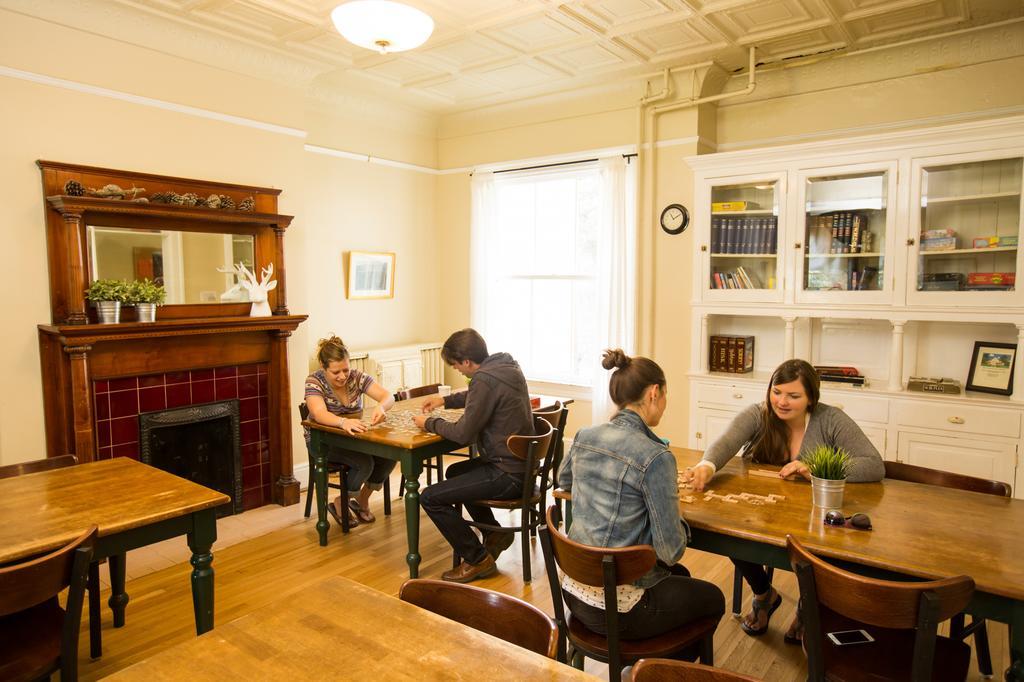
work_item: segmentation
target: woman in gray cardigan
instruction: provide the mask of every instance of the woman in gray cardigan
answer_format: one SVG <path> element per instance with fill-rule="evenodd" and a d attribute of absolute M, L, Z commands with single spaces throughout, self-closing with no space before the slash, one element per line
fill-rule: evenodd
<path fill-rule="evenodd" d="M 736 416 L 724 434 L 706 450 L 702 460 L 692 471 L 692 486 L 698 492 L 738 452 L 758 463 L 780 465 L 779 477 L 795 475 L 810 479 L 808 468 L 800 459 L 820 444 L 840 448 L 851 457 L 848 479 L 851 483 L 880 481 L 884 475 L 883 460 L 876 449 L 853 420 L 839 409 L 820 403 L 820 380 L 814 368 L 804 360 L 794 359 L 782 363 L 773 373 L 764 402 L 750 406 Z M 771 585 L 763 565 L 733 559 L 754 594 L 751 611 L 740 623 L 746 634 L 757 636 L 767 631 L 771 615 L 781 605 L 782 597 Z M 786 642 L 800 642 L 800 622 L 796 619 L 785 636 Z"/>

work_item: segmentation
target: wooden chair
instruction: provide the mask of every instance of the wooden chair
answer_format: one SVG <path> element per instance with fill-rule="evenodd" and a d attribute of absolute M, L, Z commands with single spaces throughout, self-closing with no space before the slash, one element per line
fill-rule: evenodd
<path fill-rule="evenodd" d="M 562 460 L 564 448 L 564 431 L 568 413 L 568 409 L 559 401 L 555 401 L 552 405 L 542 407 L 533 411 L 534 417 L 540 417 L 549 423 L 553 429 L 550 458 L 551 462 L 546 484 L 541 493 L 541 498 L 536 508 L 537 519 L 541 518 L 547 506 L 546 496 L 548 491 L 555 487 L 558 471 Z M 531 535 L 535 534 L 535 528 L 531 528 Z"/>
<path fill-rule="evenodd" d="M 891 461 L 885 461 L 885 477 L 891 479 L 957 489 L 1011 498 L 1011 486 L 1005 483 Z M 963 640 L 973 635 L 979 673 L 987 679 L 993 675 L 991 656 L 986 623 L 985 619 L 972 617 L 970 625 L 965 625 L 965 614 L 960 613 L 952 618 L 950 632 L 953 637 Z"/>
<path fill-rule="evenodd" d="M 632 682 L 762 682 L 760 679 L 737 673 L 699 664 L 667 659 L 650 658 L 640 660 L 632 668 Z"/>
<path fill-rule="evenodd" d="M 70 543 L 46 555 L 0 568 L 0 680 L 27 680 L 48 679 L 51 673 L 60 670 L 62 682 L 77 680 L 78 646 L 84 592 L 98 531 L 95 525 Z M 69 587 L 65 609 L 61 607 L 57 595 Z"/>
<path fill-rule="evenodd" d="M 102 656 L 102 641 L 101 626 L 102 620 L 100 599 L 99 562 L 90 562 L 88 574 L 89 614 L 90 656 L 93 660 Z M 0 466 L 0 479 L 8 478 L 33 473 L 53 470 L 75 465 L 79 462 L 74 454 L 34 460 L 8 465 Z M 111 556 L 109 566 L 111 584 L 123 586 L 125 578 L 125 554 Z M 114 625 L 119 627 L 123 625 L 122 621 Z M 110 607 L 114 606 L 112 596 Z"/>
<path fill-rule="evenodd" d="M 555 430 L 544 417 L 534 416 L 535 435 L 510 435 L 506 442 L 512 453 L 527 462 L 523 475 L 523 490 L 520 498 L 499 500 L 494 499 L 478 500 L 465 503 L 512 511 L 520 510 L 520 522 L 518 526 L 502 526 L 470 521 L 468 523 L 484 532 L 506 532 L 521 533 L 523 580 L 528 583 L 532 581 L 530 533 L 541 523 L 540 504 L 545 492 L 550 471 L 551 459 L 550 452 Z M 461 558 L 453 553 L 453 566 L 457 566 Z"/>
<path fill-rule="evenodd" d="M 856 680 L 923 682 L 966 679 L 970 662 L 970 647 L 961 641 L 936 635 L 939 623 L 963 611 L 971 599 L 975 587 L 972 579 L 965 576 L 922 582 L 885 581 L 864 577 L 835 567 L 812 555 L 793 536 L 787 536 L 787 547 L 800 589 L 800 608 L 804 629 L 803 644 L 808 660 L 808 680 L 812 682 Z M 826 637 L 828 632 L 864 629 L 874 638 L 874 642 L 839 647 Z"/>
<path fill-rule="evenodd" d="M 328 479 L 327 484 L 329 494 L 331 488 L 340 490 L 345 511 L 341 518 L 342 532 L 347 534 L 350 530 L 349 515 L 347 511 L 349 502 L 348 477 L 349 467 L 345 464 L 328 461 L 326 465 Z M 309 518 L 311 514 L 312 503 L 315 493 L 316 484 L 314 472 L 315 466 L 313 454 L 307 450 L 309 473 L 305 506 L 304 517 Z M 309 420 L 309 408 L 303 401 L 298 406 L 301 421 Z M 339 483 L 332 483 L 328 477 L 333 473 L 337 473 L 339 477 Z M 387 494 L 384 499 L 389 499 Z"/>
<path fill-rule="evenodd" d="M 552 659 L 556 656 L 558 640 L 558 630 L 551 618 L 538 608 L 520 599 L 501 593 L 473 586 L 437 580 L 421 579 L 409 579 L 401 586 L 398 598 L 427 610 Z"/>
<path fill-rule="evenodd" d="M 613 548 L 591 547 L 573 541 L 559 530 L 560 514 L 553 504 L 546 511 L 546 523 L 539 531 L 555 614 L 560 633 L 559 660 L 568 661 L 566 641 L 574 648 L 574 655 L 586 656 L 609 664 L 609 681 L 620 682 L 622 667 L 644 658 L 672 656 L 695 644 L 699 644 L 701 663 L 713 666 L 713 638 L 718 622 L 717 618 L 706 617 L 652 638 L 635 640 L 620 640 L 618 635 L 617 586 L 632 583 L 650 571 L 655 565 L 657 558 L 653 547 L 648 545 Z M 566 611 L 558 577 L 558 568 L 566 575 L 583 584 L 604 588 L 607 636 L 592 632 Z"/>

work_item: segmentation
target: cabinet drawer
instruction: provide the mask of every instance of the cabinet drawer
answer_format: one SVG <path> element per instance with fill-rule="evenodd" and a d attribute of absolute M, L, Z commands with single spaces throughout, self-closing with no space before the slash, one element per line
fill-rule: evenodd
<path fill-rule="evenodd" d="M 823 391 L 821 395 L 821 402 L 842 410 L 855 421 L 859 422 L 864 421 L 882 424 L 887 424 L 889 419 L 889 400 L 881 398 L 853 395 L 846 393 Z"/>
<path fill-rule="evenodd" d="M 694 384 L 692 391 L 698 405 L 714 405 L 727 406 L 735 410 L 739 410 L 757 402 L 763 401 L 765 394 L 765 387 L 730 386 L 705 384 Z"/>
<path fill-rule="evenodd" d="M 899 426 L 909 426 L 983 435 L 1003 436 L 1017 439 L 1020 435 L 1020 413 L 1015 411 L 976 406 L 956 405 L 942 405 L 926 403 L 904 402 L 896 406 L 896 421 Z"/>

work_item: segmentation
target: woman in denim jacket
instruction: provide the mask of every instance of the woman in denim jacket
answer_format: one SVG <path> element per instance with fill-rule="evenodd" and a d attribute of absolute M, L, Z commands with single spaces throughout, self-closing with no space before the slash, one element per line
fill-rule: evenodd
<path fill-rule="evenodd" d="M 607 423 L 580 430 L 558 475 L 558 486 L 573 493 L 573 521 L 568 533 L 571 539 L 590 546 L 605 547 L 653 545 L 659 561 L 650 572 L 631 585 L 619 586 L 617 595 L 620 635 L 624 639 L 640 639 L 655 636 L 705 616 L 721 617 L 725 610 L 724 596 L 715 584 L 690 577 L 686 568 L 678 563 L 686 546 L 688 530 L 679 515 L 676 461 L 664 442 L 650 430 L 657 426 L 666 408 L 666 378 L 659 365 L 644 357 L 629 358 L 622 350 L 608 350 L 601 363 L 605 369 L 615 369 L 610 381 L 610 396 L 620 411 Z M 571 613 L 593 631 L 605 635 L 604 589 L 583 585 L 566 576 L 561 586 Z"/>

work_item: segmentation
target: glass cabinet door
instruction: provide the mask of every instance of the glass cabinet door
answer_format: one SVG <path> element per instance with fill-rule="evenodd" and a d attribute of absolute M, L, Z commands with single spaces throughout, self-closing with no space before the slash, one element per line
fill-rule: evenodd
<path fill-rule="evenodd" d="M 1010 158 L 942 165 L 923 165 L 920 170 L 920 231 L 917 237 L 916 292 L 1011 292 L 1015 290 L 1020 222 L 1022 177 L 1022 158 Z M 987 298 L 974 293 L 971 301 Z"/>
<path fill-rule="evenodd" d="M 814 175 L 805 178 L 803 187 L 804 237 L 801 292 L 855 292 L 850 295 L 859 299 L 873 297 L 867 292 L 881 292 L 886 288 L 884 274 L 889 213 L 891 170 L 873 169 L 861 172 L 830 175 Z M 800 298 L 822 298 L 811 294 Z"/>
<path fill-rule="evenodd" d="M 779 180 L 766 180 L 762 182 L 713 186 L 711 190 L 710 278 L 707 287 L 712 290 L 724 290 L 731 289 L 773 291 L 781 288 L 778 280 L 779 206 Z"/>

